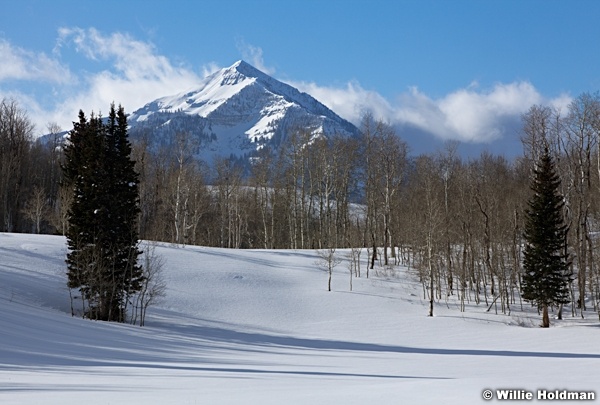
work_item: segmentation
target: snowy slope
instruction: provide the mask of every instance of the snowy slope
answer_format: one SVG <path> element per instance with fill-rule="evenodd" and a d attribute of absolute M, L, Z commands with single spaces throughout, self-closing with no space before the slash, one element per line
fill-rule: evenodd
<path fill-rule="evenodd" d="M 197 155 L 208 161 L 212 161 L 215 156 L 239 156 L 249 155 L 266 146 L 277 148 L 282 139 L 295 127 L 309 128 L 316 133 L 327 135 L 337 133 L 347 136 L 354 136 L 359 132 L 352 124 L 344 120 L 322 104 L 307 94 L 274 79 L 243 61 L 238 61 L 230 67 L 222 69 L 209 76 L 193 90 L 160 98 L 147 104 L 130 115 L 129 120 L 132 137 L 140 136 L 151 133 L 156 143 L 169 143 L 177 132 L 186 132 L 198 143 Z"/>
<path fill-rule="evenodd" d="M 156 251 L 164 258 L 168 292 L 163 302 L 149 311 L 146 328 L 71 318 L 64 274 L 65 241 L 62 237 L 8 234 L 0 234 L 0 404 L 282 404 L 469 404 L 486 402 L 480 397 L 484 389 L 512 388 L 533 391 L 544 388 L 551 390 L 596 390 L 600 351 L 598 322 L 568 318 L 547 330 L 537 328 L 538 314 L 513 310 L 512 317 L 487 313 L 484 306 L 469 305 L 463 314 L 451 300 L 436 304 L 436 316 L 429 319 L 421 288 L 411 270 L 402 267 L 392 274 L 377 270 L 368 278 L 354 279 L 354 292 L 348 290 L 349 276 L 345 263 L 335 269 L 332 292 L 326 292 L 327 275 L 315 265 L 316 256 L 314 251 L 279 251 L 227 250 L 214 248 L 159 246 Z"/>

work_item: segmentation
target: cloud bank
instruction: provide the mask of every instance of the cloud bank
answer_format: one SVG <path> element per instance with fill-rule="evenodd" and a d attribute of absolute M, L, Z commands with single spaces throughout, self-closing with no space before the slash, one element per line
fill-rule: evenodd
<path fill-rule="evenodd" d="M 137 40 L 124 33 L 103 34 L 95 29 L 61 28 L 52 55 L 27 51 L 13 46 L 5 40 L 0 41 L 0 60 L 4 61 L 0 69 L 0 97 L 14 98 L 25 108 L 36 125 L 37 131 L 40 135 L 48 122 L 56 122 L 64 129 L 69 129 L 79 110 L 98 113 L 108 110 L 110 103 L 114 102 L 122 104 L 129 110 L 140 107 L 159 97 L 192 88 L 203 78 L 190 67 L 176 65 L 164 56 L 159 54 L 152 44 Z M 37 82 L 52 85 L 52 101 L 43 105 L 39 95 L 25 92 L 17 82 Z M 75 72 L 61 62 L 61 53 L 73 48 L 76 56 L 89 63 L 96 70 Z M 214 71 L 214 65 L 208 65 L 200 68 L 203 73 Z"/>
<path fill-rule="evenodd" d="M 254 46 L 248 43 L 242 39 L 238 39 L 236 42 L 237 50 L 241 53 L 242 59 L 254 66 L 256 68 L 269 75 L 273 76 L 276 72 L 275 68 L 270 67 L 265 64 L 263 56 L 263 51 L 261 47 Z"/>
<path fill-rule="evenodd" d="M 220 68 L 213 62 L 195 69 L 189 66 L 176 64 L 157 50 L 151 43 L 138 40 L 125 33 L 104 34 L 93 28 L 64 27 L 58 31 L 56 46 L 51 54 L 38 53 L 17 47 L 0 38 L 0 98 L 7 97 L 14 98 L 28 111 L 40 135 L 48 122 L 56 122 L 65 129 L 69 129 L 79 110 L 83 109 L 86 113 L 106 111 L 113 101 L 124 105 L 128 111 L 132 111 L 157 98 L 194 88 L 202 78 Z M 313 83 L 287 81 L 292 85 L 316 98 L 344 118 L 358 125 L 364 112 L 371 112 L 375 118 L 403 128 L 426 132 L 441 140 L 456 140 L 468 143 L 489 143 L 506 136 L 509 128 L 535 103 L 565 108 L 571 100 L 567 94 L 550 100 L 540 94 L 532 84 L 526 81 L 499 83 L 490 88 L 481 88 L 475 83 L 438 98 L 430 97 L 416 87 L 410 88 L 390 101 L 375 91 L 365 89 L 355 80 L 340 87 L 324 86 Z M 267 74 L 274 75 L 275 70 L 264 63 L 263 50 L 238 39 L 236 45 L 242 57 Z M 87 64 L 87 70 L 77 70 L 62 61 L 62 54 L 74 51 L 74 57 Z M 40 85 L 50 87 L 50 96 L 40 97 L 34 89 Z"/>
<path fill-rule="evenodd" d="M 0 82 L 13 80 L 22 81 L 34 81 L 47 82 L 59 84 L 65 84 L 74 79 L 68 67 L 62 65 L 61 63 L 44 53 L 36 53 L 14 46 L 4 39 L 0 39 L 0 66 Z"/>
<path fill-rule="evenodd" d="M 66 100 L 58 107 L 60 112 L 77 111 L 82 108 L 87 112 L 100 109 L 107 110 L 111 102 L 121 103 L 128 108 L 138 108 L 158 97 L 191 88 L 203 78 L 188 67 L 175 65 L 164 56 L 159 54 L 151 44 L 133 39 L 126 34 L 116 33 L 105 35 L 94 29 L 63 28 L 59 30 L 58 51 L 65 46 L 74 46 L 75 50 L 89 60 L 107 63 L 109 68 L 91 73 L 86 73 L 82 79 L 85 85 L 81 88 L 71 92 Z"/>
<path fill-rule="evenodd" d="M 341 116 L 356 124 L 360 123 L 361 116 L 368 111 L 377 119 L 381 119 L 393 125 L 417 129 L 431 134 L 441 140 L 456 140 L 469 143 L 488 143 L 506 136 L 507 121 L 514 122 L 534 104 L 543 104 L 558 108 L 565 108 L 572 100 L 567 94 L 553 99 L 548 99 L 542 96 L 531 83 L 521 81 L 506 84 L 498 83 L 490 89 L 479 89 L 475 83 L 466 88 L 457 90 L 440 98 L 432 98 L 420 91 L 417 87 L 413 87 L 397 97 L 392 104 L 376 92 L 364 89 L 356 82 L 348 83 L 345 88 L 335 88 L 319 86 L 314 83 L 291 83 L 301 90 L 314 96 Z"/>

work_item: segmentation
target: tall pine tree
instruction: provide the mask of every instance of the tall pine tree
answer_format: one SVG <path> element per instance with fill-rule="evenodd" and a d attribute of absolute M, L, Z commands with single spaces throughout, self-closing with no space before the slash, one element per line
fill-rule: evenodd
<path fill-rule="evenodd" d="M 568 284 L 571 280 L 570 264 L 566 246 L 566 239 L 567 227 L 564 222 L 562 209 L 564 205 L 563 199 L 559 192 L 560 180 L 555 170 L 553 161 L 547 148 L 540 158 L 534 173 L 534 177 L 531 188 L 534 193 L 528 204 L 528 208 L 525 213 L 525 230 L 524 235 L 526 243 L 524 251 L 524 273 L 522 278 L 523 298 L 537 305 L 542 311 L 542 327 L 549 327 L 548 306 L 569 303 L 569 295 Z"/>
<path fill-rule="evenodd" d="M 106 123 L 99 117 L 92 116 L 88 121 L 82 111 L 70 134 L 70 141 L 65 149 L 65 162 L 63 169 L 65 183 L 73 190 L 74 196 L 69 213 L 69 224 L 67 235 L 69 250 L 67 257 L 68 287 L 78 289 L 81 293 L 84 315 L 93 319 L 121 322 L 125 319 L 129 298 L 142 288 L 143 275 L 137 259 L 139 255 L 137 224 L 139 212 L 138 174 L 135 172 L 127 130 L 127 121 L 123 108 L 119 107 L 117 112 L 112 104 Z"/>

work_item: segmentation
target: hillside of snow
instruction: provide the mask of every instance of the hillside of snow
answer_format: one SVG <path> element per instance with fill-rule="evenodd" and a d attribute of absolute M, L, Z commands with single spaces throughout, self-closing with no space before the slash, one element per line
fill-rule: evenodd
<path fill-rule="evenodd" d="M 0 403 L 5 404 L 373 404 L 483 404 L 482 391 L 499 389 L 594 391 L 598 385 L 600 323 L 597 318 L 553 320 L 550 330 L 538 328 L 539 316 L 526 305 L 524 311 L 514 308 L 511 316 L 486 312 L 487 306 L 470 303 L 462 313 L 452 299 L 436 303 L 434 318 L 427 317 L 427 302 L 414 271 L 403 266 L 389 272 L 377 267 L 366 279 L 366 252 L 362 258 L 363 277 L 353 280 L 353 291 L 349 292 L 349 272 L 345 262 L 334 269 L 332 292 L 327 292 L 327 274 L 316 265 L 317 256 L 314 251 L 229 250 L 203 247 L 160 245 L 155 250 L 163 257 L 167 294 L 160 304 L 150 308 L 145 327 L 92 321 L 71 317 L 65 270 L 66 243 L 64 237 L 14 234 L 0 234 Z"/>

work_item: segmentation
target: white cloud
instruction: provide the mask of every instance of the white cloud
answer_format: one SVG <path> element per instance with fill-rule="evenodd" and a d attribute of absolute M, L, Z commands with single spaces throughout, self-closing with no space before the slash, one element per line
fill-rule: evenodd
<path fill-rule="evenodd" d="M 152 44 L 137 40 L 126 34 L 118 32 L 106 35 L 95 29 L 61 28 L 51 58 L 44 53 L 37 54 L 14 46 L 4 40 L 0 40 L 0 92 L 0 98 L 11 98 L 17 100 L 35 124 L 40 135 L 48 122 L 56 122 L 64 129 L 70 129 L 80 109 L 88 114 L 93 111 L 97 113 L 107 112 L 112 101 L 121 104 L 130 112 L 157 98 L 193 88 L 203 77 L 187 66 L 174 65 L 167 57 L 158 53 Z M 79 69 L 73 72 L 59 62 L 63 51 L 68 48 L 75 49 L 75 55 L 71 61 L 71 66 L 75 66 L 78 62 L 85 61 L 87 70 Z M 217 69 L 213 63 L 199 68 L 205 74 Z M 33 80 L 39 83 L 33 86 L 26 85 Z M 20 83 L 14 83 L 14 79 L 18 79 Z"/>
<path fill-rule="evenodd" d="M 210 62 L 202 66 L 202 77 L 206 77 L 212 74 L 221 69 L 219 65 L 214 62 Z"/>
<path fill-rule="evenodd" d="M 268 66 L 264 63 L 263 52 L 262 48 L 251 45 L 247 43 L 242 39 L 237 39 L 237 46 L 238 50 L 242 55 L 242 59 L 249 63 L 261 71 L 269 75 L 274 75 L 276 70 L 273 68 Z"/>
<path fill-rule="evenodd" d="M 426 106 L 421 106 L 416 116 L 422 119 L 406 119 L 406 123 L 414 125 L 437 136 L 442 139 L 453 139 L 466 142 L 491 142 L 506 135 L 504 125 L 508 121 L 514 122 L 534 104 L 554 104 L 558 100 L 546 100 L 530 82 L 514 82 L 506 84 L 497 84 L 488 90 L 478 90 L 477 85 L 455 91 L 439 99 L 432 99 L 419 92 L 417 89 L 413 89 L 409 97 L 405 97 L 406 105 L 400 105 L 398 109 L 401 114 L 411 104 L 411 100 L 418 99 L 426 100 Z M 563 103 L 568 97 L 561 94 L 559 103 Z"/>
<path fill-rule="evenodd" d="M 0 82 L 7 80 L 25 80 L 44 81 L 62 84 L 66 83 L 72 79 L 69 69 L 61 64 L 58 60 L 52 58 L 43 53 L 37 53 L 25 50 L 14 46 L 4 39 L 0 39 L 0 70 Z"/>
<path fill-rule="evenodd" d="M 187 67 L 173 65 L 167 57 L 159 54 L 151 44 L 133 39 L 129 35 L 121 33 L 103 34 L 93 28 L 85 30 L 78 28 L 63 28 L 59 30 L 58 51 L 61 47 L 73 44 L 77 52 L 83 55 L 89 60 L 109 62 L 109 68 L 89 74 L 84 79 L 87 84 L 85 88 L 70 95 L 58 108 L 61 112 L 84 110 L 87 114 L 91 111 L 107 110 L 111 102 L 122 104 L 128 112 L 136 109 L 148 102 L 160 97 L 189 89 L 200 81 L 201 77 Z"/>
<path fill-rule="evenodd" d="M 301 91 L 309 94 L 321 102 L 342 117 L 356 124 L 360 121 L 362 115 L 368 111 L 372 112 L 375 117 L 380 117 L 386 119 L 393 115 L 393 108 L 388 101 L 376 92 L 363 89 L 357 82 L 349 82 L 343 88 L 335 87 L 326 87 L 320 86 L 314 83 L 298 82 L 292 82 L 288 81 L 287 83 L 295 87 Z"/>
<path fill-rule="evenodd" d="M 381 119 L 391 124 L 407 127 L 413 127 L 432 134 L 440 139 L 476 143 L 487 143 L 505 136 L 506 122 L 514 122 L 534 104 L 547 104 L 554 107 L 566 107 L 572 98 L 564 94 L 554 99 L 545 99 L 530 82 L 516 82 L 505 84 L 498 84 L 487 90 L 480 90 L 476 82 L 463 89 L 459 89 L 440 98 L 431 98 L 414 87 L 399 95 L 393 104 L 376 92 L 364 89 L 357 82 L 350 82 L 343 88 L 336 88 L 319 86 L 314 83 L 290 83 L 312 95 L 344 118 L 356 124 L 360 122 L 362 114 L 366 111 L 370 111 L 376 119 Z"/>

